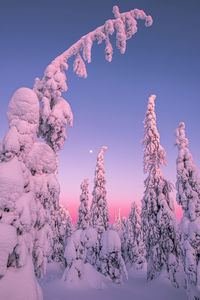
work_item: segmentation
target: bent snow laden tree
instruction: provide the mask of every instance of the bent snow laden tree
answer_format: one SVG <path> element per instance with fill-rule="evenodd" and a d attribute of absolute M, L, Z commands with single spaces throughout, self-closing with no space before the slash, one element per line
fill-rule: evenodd
<path fill-rule="evenodd" d="M 56 152 L 61 149 L 66 138 L 66 124 L 72 126 L 73 118 L 70 106 L 66 100 L 61 97 L 62 93 L 67 90 L 66 77 L 65 72 L 68 68 L 67 62 L 70 57 L 75 56 L 73 71 L 80 77 L 87 77 L 84 60 L 91 63 L 91 52 L 92 44 L 96 40 L 100 43 L 105 39 L 106 47 L 105 51 L 107 60 L 111 62 L 113 50 L 109 38 L 116 30 L 116 45 L 123 54 L 126 48 L 126 40 L 131 38 L 137 31 L 137 19 L 145 19 L 145 26 L 151 26 L 152 22 L 151 16 L 147 16 L 143 11 L 136 9 L 122 14 L 116 5 L 113 9 L 115 19 L 106 21 L 104 25 L 84 36 L 76 43 L 55 59 L 46 69 L 42 80 L 36 79 L 33 90 L 26 88 L 22 88 L 16 91 L 11 100 L 8 109 L 9 130 L 0 144 L 0 270 L 0 299 L 14 299 L 20 291 L 20 299 L 29 299 L 38 300 L 42 299 L 42 294 L 34 276 L 34 268 L 36 276 L 41 277 L 46 271 L 46 262 L 48 256 L 55 261 L 61 261 L 64 255 L 63 250 L 64 238 L 62 223 L 61 209 L 59 205 L 59 197 L 60 189 L 57 177 L 57 165 Z M 18 269 L 18 275 L 14 285 L 16 288 L 10 289 L 10 284 L 4 285 L 5 281 L 9 280 L 9 274 Z M 72 228 L 69 216 L 67 229 L 68 237 L 72 234 Z M 25 273 L 29 289 L 23 287 Z M 43 138 L 46 143 L 37 140 L 37 135 Z M 52 222 L 47 226 L 51 217 Z M 41 109 L 38 102 L 41 101 Z M 89 244 L 88 253 L 91 248 Z M 44 239 L 48 243 L 43 243 Z"/>
<path fill-rule="evenodd" d="M 80 77 L 86 78 L 87 74 L 85 62 L 91 63 L 91 51 L 93 43 L 96 39 L 99 45 L 105 40 L 105 59 L 110 62 L 112 61 L 113 49 L 109 37 L 116 31 L 116 46 L 123 55 L 126 49 L 126 41 L 132 37 L 137 31 L 137 19 L 145 20 L 145 26 L 151 26 L 153 21 L 151 16 L 147 16 L 142 10 L 135 9 L 121 14 L 118 7 L 114 5 L 113 12 L 116 19 L 107 20 L 104 25 L 85 35 L 62 54 L 54 59 L 47 67 L 44 73 L 44 77 L 42 79 L 36 78 L 34 86 L 34 89 L 42 105 L 40 112 L 40 117 L 39 136 L 43 137 L 48 145 L 50 145 L 55 152 L 61 149 L 66 139 L 66 125 L 69 124 L 70 128 L 73 124 L 73 115 L 69 103 L 60 96 L 68 89 L 66 81 L 67 81 L 66 72 L 68 69 L 68 60 L 74 56 L 75 58 L 73 66 L 73 71 Z"/>

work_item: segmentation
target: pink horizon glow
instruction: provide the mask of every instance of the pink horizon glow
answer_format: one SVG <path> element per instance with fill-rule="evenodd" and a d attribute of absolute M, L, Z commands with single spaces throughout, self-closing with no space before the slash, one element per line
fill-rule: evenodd
<path fill-rule="evenodd" d="M 114 222 L 115 214 L 117 215 L 120 208 L 120 213 L 121 217 L 124 216 L 128 218 L 131 208 L 131 202 L 133 201 L 126 201 L 122 202 L 116 201 L 114 203 L 110 201 L 110 203 L 108 203 L 109 215 L 110 219 L 110 223 Z M 75 223 L 77 221 L 78 217 L 79 199 L 78 200 L 76 199 L 71 200 L 67 199 L 66 201 L 66 197 L 61 197 L 60 204 L 66 207 L 69 211 L 73 223 Z M 183 215 L 183 212 L 180 206 L 178 206 L 175 202 L 175 214 L 178 221 L 179 223 Z M 140 208 L 141 206 L 141 201 L 139 200 L 134 201 L 137 203 Z"/>

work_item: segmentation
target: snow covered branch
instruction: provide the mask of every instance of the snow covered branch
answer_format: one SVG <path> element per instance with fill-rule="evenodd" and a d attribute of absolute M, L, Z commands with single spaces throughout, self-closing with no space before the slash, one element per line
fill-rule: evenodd
<path fill-rule="evenodd" d="M 73 67 L 73 71 L 80 77 L 87 78 L 87 73 L 85 63 L 84 61 L 91 62 L 91 51 L 94 40 L 95 42 L 96 39 L 99 45 L 105 39 L 105 57 L 107 61 L 111 62 L 112 60 L 113 49 L 110 41 L 109 36 L 113 34 L 116 28 L 116 45 L 122 54 L 125 53 L 126 47 L 126 40 L 130 39 L 137 31 L 137 20 L 140 19 L 145 20 L 145 26 L 151 26 L 153 21 L 151 16 L 147 16 L 142 10 L 135 9 L 121 14 L 118 7 L 114 5 L 113 12 L 116 19 L 108 20 L 101 26 L 84 36 L 63 53 L 52 61 L 45 70 L 43 79 L 36 78 L 34 88 L 34 90 L 42 104 L 40 119 L 39 135 L 45 139 L 48 144 L 52 147 L 54 151 L 61 149 L 66 138 L 66 126 L 68 122 L 70 127 L 73 125 L 73 115 L 69 105 L 61 96 L 62 92 L 67 91 L 67 79 L 65 71 L 68 71 L 68 60 L 73 56 L 75 56 Z"/>

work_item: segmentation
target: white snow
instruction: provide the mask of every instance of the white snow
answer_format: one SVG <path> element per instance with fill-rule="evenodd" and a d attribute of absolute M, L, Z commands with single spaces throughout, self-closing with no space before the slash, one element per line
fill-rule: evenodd
<path fill-rule="evenodd" d="M 0 223 L 0 278 L 6 274 L 7 268 L 8 255 L 12 253 L 13 250 L 17 243 L 17 239 L 16 228 L 10 225 L 6 224 Z"/>
<path fill-rule="evenodd" d="M 21 164 L 15 156 L 13 159 L 7 162 L 1 162 L 0 165 L 0 206 L 1 208 L 5 207 L 9 208 L 14 207 L 16 200 L 23 194 L 24 190 L 24 184 L 25 186 L 24 178 L 21 166 Z"/>
<path fill-rule="evenodd" d="M 22 268 L 17 269 L 13 268 L 9 268 L 7 271 L 6 275 L 0 280 L 0 299 L 3 300 L 43 300 L 42 292 L 40 287 L 35 278 L 34 273 L 32 261 L 32 257 L 29 256 L 26 265 Z"/>
<path fill-rule="evenodd" d="M 37 96 L 34 91 L 28 88 L 19 88 L 14 94 L 9 102 L 7 116 L 11 127 L 12 125 L 12 121 L 17 119 L 19 120 L 23 120 L 28 122 L 31 124 L 35 124 L 37 125 L 39 121 L 39 102 Z"/>
<path fill-rule="evenodd" d="M 137 270 L 133 269 L 129 270 L 129 279 L 122 285 L 118 286 L 114 285 L 111 281 L 103 280 L 104 288 L 95 289 L 88 286 L 90 280 L 93 282 L 99 280 L 100 278 L 94 278 L 96 273 L 91 272 L 87 270 L 89 274 L 88 276 L 92 275 L 93 278 L 89 277 L 86 283 L 84 280 L 82 283 L 79 281 L 81 288 L 78 288 L 77 286 L 70 288 L 70 286 L 66 285 L 66 282 L 61 280 L 63 270 L 57 265 L 49 264 L 47 270 L 47 274 L 40 282 L 43 292 L 44 300 L 67 300 L 65 299 L 74 300 L 114 300 L 112 299 L 119 300 L 166 300 L 187 300 L 186 291 L 182 288 L 177 289 L 172 287 L 169 281 L 166 277 L 166 274 L 161 275 L 159 278 L 153 281 L 149 282 L 146 281 L 146 270 Z"/>
<path fill-rule="evenodd" d="M 121 251 L 121 243 L 119 235 L 116 231 L 112 230 L 107 230 L 109 231 L 105 231 L 102 236 L 102 241 L 101 239 L 102 246 L 101 253 L 103 256 L 110 252 L 111 253 L 115 251 Z"/>
<path fill-rule="evenodd" d="M 32 171 L 36 172 L 38 174 L 46 173 L 51 174 L 49 173 L 54 173 L 56 169 L 56 158 L 55 154 L 51 148 L 46 144 L 43 142 L 38 142 L 35 142 L 32 148 L 27 157 L 26 162 L 27 167 Z"/>
<path fill-rule="evenodd" d="M 89 263 L 85 263 L 81 260 L 76 260 L 69 272 L 64 273 L 63 279 L 65 282 L 67 287 L 71 289 L 102 289 L 105 287 L 105 283 L 107 280 L 103 275 L 95 270 Z M 78 270 L 79 272 L 76 271 Z"/>

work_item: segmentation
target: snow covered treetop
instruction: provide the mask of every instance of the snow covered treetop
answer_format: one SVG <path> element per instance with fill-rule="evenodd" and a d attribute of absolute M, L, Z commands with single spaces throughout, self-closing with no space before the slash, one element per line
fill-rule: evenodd
<path fill-rule="evenodd" d="M 38 126 L 39 122 L 39 102 L 37 96 L 34 91 L 28 88 L 20 88 L 15 92 L 10 101 L 8 106 L 7 117 L 11 127 L 14 120 L 23 120 L 29 122 L 30 124 L 34 124 Z"/>
<path fill-rule="evenodd" d="M 102 147 L 100 152 L 103 153 L 109 148 L 106 146 L 104 146 Z"/>
<path fill-rule="evenodd" d="M 166 165 L 166 155 L 165 151 L 161 145 L 160 144 L 160 136 L 158 132 L 156 124 L 155 103 L 156 95 L 152 95 L 148 98 L 148 102 L 147 109 L 144 121 L 143 120 L 144 126 L 144 137 L 143 141 L 144 147 L 144 171 L 145 173 L 153 169 L 157 169 L 160 165 Z"/>
<path fill-rule="evenodd" d="M 97 157 L 97 165 L 102 164 L 104 164 L 104 153 L 108 148 L 105 146 L 103 146 L 100 151 Z"/>
<path fill-rule="evenodd" d="M 87 177 L 86 180 L 85 178 L 81 184 L 81 190 L 84 191 L 86 190 L 84 189 L 87 189 L 89 185 L 89 180 Z"/>
<path fill-rule="evenodd" d="M 188 143 L 188 139 L 185 136 L 185 124 L 184 122 L 180 122 L 178 127 L 175 131 L 175 135 L 177 138 L 175 144 L 176 145 L 180 148 L 183 148 L 188 147 L 189 141 Z"/>
<path fill-rule="evenodd" d="M 104 25 L 85 35 L 62 54 L 55 58 L 45 70 L 43 79 L 36 78 L 34 88 L 34 90 L 37 94 L 42 104 L 40 119 L 40 124 L 39 133 L 55 151 L 61 149 L 66 138 L 65 132 L 67 123 L 72 127 L 73 119 L 71 109 L 68 109 L 68 113 L 64 117 L 57 114 L 57 119 L 58 127 L 55 131 L 49 123 L 49 119 L 55 106 L 59 105 L 61 111 L 64 104 L 60 105 L 60 100 L 61 94 L 68 89 L 66 81 L 67 79 L 65 71 L 69 70 L 67 61 L 73 56 L 75 57 L 73 67 L 73 71 L 80 77 L 86 78 L 87 74 L 85 62 L 91 63 L 91 51 L 93 43 L 96 39 L 98 44 L 100 44 L 105 41 L 105 59 L 110 62 L 112 61 L 113 49 L 109 38 L 114 32 L 116 29 L 116 46 L 122 54 L 125 53 L 126 47 L 126 41 L 132 37 L 137 31 L 137 19 L 145 20 L 145 26 L 152 26 L 152 17 L 145 14 L 144 11 L 136 9 L 120 14 L 118 6 L 113 6 L 113 12 L 116 19 L 107 20 Z M 58 123 L 61 117 L 61 124 Z"/>

